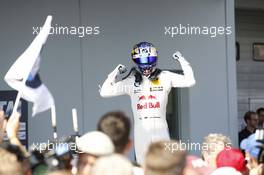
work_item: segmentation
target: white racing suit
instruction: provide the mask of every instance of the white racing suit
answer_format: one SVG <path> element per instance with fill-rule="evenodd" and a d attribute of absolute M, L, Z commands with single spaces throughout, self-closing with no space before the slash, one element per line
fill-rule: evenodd
<path fill-rule="evenodd" d="M 132 75 L 122 81 L 116 82 L 116 77 L 119 72 L 118 68 L 123 65 L 118 66 L 113 72 L 108 75 L 108 77 L 103 84 L 101 88 L 100 95 L 103 97 L 109 97 L 127 94 L 131 99 L 131 104 L 133 112 L 134 118 L 134 140 L 136 159 L 138 163 L 142 165 L 144 158 L 145 154 L 150 143 L 159 140 L 170 140 L 166 118 L 166 107 L 168 99 L 168 95 L 172 87 L 189 87 L 195 84 L 195 81 L 192 69 L 189 63 L 181 56 L 180 56 L 178 60 L 180 62 L 184 75 L 174 73 L 167 71 L 163 71 L 159 74 L 158 79 L 159 80 L 151 81 L 145 76 L 142 76 L 143 79 L 141 84 L 139 86 L 135 86 L 135 77 Z"/>

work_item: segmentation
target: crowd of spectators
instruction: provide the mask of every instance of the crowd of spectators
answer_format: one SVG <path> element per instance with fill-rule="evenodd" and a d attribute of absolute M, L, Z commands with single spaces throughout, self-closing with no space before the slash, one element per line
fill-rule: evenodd
<path fill-rule="evenodd" d="M 65 138 L 61 140 L 54 140 L 52 148 L 48 145 L 44 148 L 25 149 L 18 139 L 19 123 L 20 114 L 16 113 L 7 122 L 4 112 L 0 111 L 0 137 L 1 142 L 0 151 L 0 175 L 82 175 L 263 175 L 264 150 L 264 133 L 262 129 L 264 118 L 264 109 L 260 108 L 257 112 L 250 111 L 246 113 L 244 118 L 247 125 L 239 134 L 240 148 L 233 146 L 229 137 L 220 133 L 211 133 L 205 136 L 201 144 L 203 149 L 200 150 L 200 156 L 191 155 L 189 150 L 181 147 L 181 141 L 174 140 L 168 141 L 162 140 L 151 143 L 146 154 L 144 163 L 140 165 L 128 158 L 128 154 L 133 147 L 133 143 L 130 137 L 131 125 L 130 119 L 123 111 L 115 111 L 109 112 L 102 116 L 97 125 L 97 130 L 88 132 L 80 136 L 73 136 Z M 4 141 L 5 136 L 7 136 L 7 141 Z"/>

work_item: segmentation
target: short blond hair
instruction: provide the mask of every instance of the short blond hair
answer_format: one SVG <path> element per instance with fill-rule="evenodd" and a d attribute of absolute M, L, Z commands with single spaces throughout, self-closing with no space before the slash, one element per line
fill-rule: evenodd
<path fill-rule="evenodd" d="M 120 154 L 113 154 L 109 156 L 104 156 L 96 160 L 96 161 L 92 168 L 91 167 L 90 175 L 133 175 L 133 167 L 129 160 L 128 160 L 123 156 Z"/>
<path fill-rule="evenodd" d="M 72 173 L 68 171 L 64 170 L 56 170 L 58 171 L 53 171 L 48 173 L 47 175 L 72 175 Z"/>
<path fill-rule="evenodd" d="M 204 137 L 202 146 L 203 144 L 202 154 L 207 153 L 209 155 L 214 154 L 221 151 L 223 147 L 231 146 L 232 144 L 230 138 L 222 134 L 216 133 L 212 133 L 205 137 Z"/>
<path fill-rule="evenodd" d="M 157 141 L 159 142 L 155 142 L 150 145 L 146 154 L 145 161 L 144 170 L 145 168 L 145 175 L 180 175 L 182 174 L 186 164 L 186 156 L 187 154 L 185 150 L 181 149 L 179 149 L 180 147 L 178 142 L 174 141 Z M 177 149 L 171 149 L 174 148 L 177 147 Z"/>
<path fill-rule="evenodd" d="M 0 148 L 0 175 L 21 175 L 25 174 L 23 172 L 22 164 L 18 162 L 16 155 L 9 152 L 3 148 Z"/>

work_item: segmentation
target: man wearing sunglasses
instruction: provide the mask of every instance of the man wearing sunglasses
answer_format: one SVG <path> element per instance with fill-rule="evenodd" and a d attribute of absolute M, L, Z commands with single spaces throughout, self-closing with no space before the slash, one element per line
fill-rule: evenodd
<path fill-rule="evenodd" d="M 128 75 L 120 81 L 117 81 L 117 76 L 125 72 L 125 66 L 121 65 L 117 66 L 114 71 L 110 73 L 101 88 L 100 93 L 101 97 L 109 97 L 128 94 L 130 96 L 134 119 L 134 141 L 136 157 L 137 162 L 142 165 L 144 161 L 144 156 L 150 143 L 160 140 L 170 140 L 166 118 L 166 107 L 168 99 L 168 95 L 172 87 L 189 87 L 194 85 L 195 81 L 192 69 L 190 65 L 180 53 L 181 52 L 176 52 L 172 57 L 179 62 L 183 70 L 183 75 L 182 75 L 168 71 L 164 71 L 157 68 L 157 64 L 158 56 L 157 51 L 153 44 L 146 42 L 142 42 L 137 44 L 133 47 L 131 55 L 136 67 L 133 67 Z"/>

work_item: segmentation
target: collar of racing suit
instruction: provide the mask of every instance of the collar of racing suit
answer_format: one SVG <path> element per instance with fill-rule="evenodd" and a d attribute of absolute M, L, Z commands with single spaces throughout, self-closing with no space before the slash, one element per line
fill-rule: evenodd
<path fill-rule="evenodd" d="M 128 75 L 121 79 L 123 79 L 123 80 L 130 76 L 133 73 L 135 77 L 135 86 L 139 86 L 142 82 L 143 79 L 142 76 L 141 72 L 139 70 L 138 71 L 136 67 L 132 67 Z M 163 71 L 162 70 L 157 68 L 153 71 L 155 72 L 152 72 L 148 78 L 151 81 L 159 80 L 158 79 L 159 74 Z"/>

